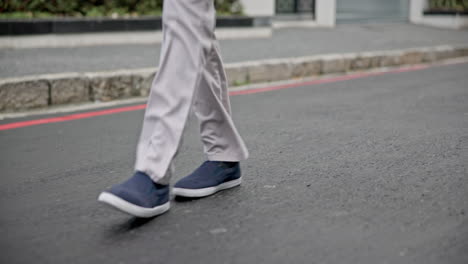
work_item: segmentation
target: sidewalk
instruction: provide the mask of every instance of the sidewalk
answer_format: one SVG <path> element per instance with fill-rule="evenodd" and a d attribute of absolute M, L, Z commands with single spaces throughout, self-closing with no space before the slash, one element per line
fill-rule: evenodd
<path fill-rule="evenodd" d="M 276 58 L 283 58 L 307 56 L 322 54 L 401 49 L 442 45 L 462 45 L 468 43 L 468 31 L 460 31 L 444 30 L 408 24 L 358 24 L 356 25 L 338 25 L 335 29 L 317 28 L 298 28 L 280 29 L 274 30 L 271 38 L 225 40 L 221 40 L 221 50 L 226 63 Z M 160 47 L 159 43 L 149 45 L 116 45 L 67 48 L 17 49 L 0 49 L 0 78 L 5 78 L 38 74 L 43 74 L 67 72 L 90 72 L 123 69 L 133 69 L 151 67 L 157 67 Z"/>

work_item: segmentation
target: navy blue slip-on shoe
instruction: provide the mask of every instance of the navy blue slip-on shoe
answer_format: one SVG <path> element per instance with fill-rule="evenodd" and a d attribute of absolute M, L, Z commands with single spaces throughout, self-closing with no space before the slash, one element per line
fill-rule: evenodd
<path fill-rule="evenodd" d="M 191 197 L 202 197 L 210 195 L 222 190 L 237 186 L 241 184 L 241 172 L 239 162 L 237 162 L 206 161 L 198 168 L 194 172 L 178 181 L 173 187 L 172 191 L 176 196 Z"/>
<path fill-rule="evenodd" d="M 153 182 L 149 176 L 141 172 L 136 172 L 131 178 L 124 182 L 114 186 L 108 190 L 101 193 L 98 198 L 98 201 L 102 202 L 122 211 L 137 217 L 141 217 L 145 218 L 152 217 L 159 215 L 170 209 L 169 194 L 169 185 L 161 185 Z"/>

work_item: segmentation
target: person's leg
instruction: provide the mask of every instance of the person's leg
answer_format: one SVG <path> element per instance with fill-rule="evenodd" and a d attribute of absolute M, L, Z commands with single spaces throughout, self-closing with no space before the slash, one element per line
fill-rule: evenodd
<path fill-rule="evenodd" d="M 146 173 L 156 182 L 168 185 L 170 176 L 167 172 L 179 146 L 182 135 L 192 103 L 196 88 L 200 85 L 204 73 L 208 55 L 212 47 L 214 39 L 215 12 L 212 0 L 165 0 L 163 18 L 164 24 L 164 40 L 161 59 L 158 73 L 153 83 L 144 120 L 141 136 L 137 150 L 135 170 Z"/>
<path fill-rule="evenodd" d="M 230 103 L 226 77 L 217 42 L 215 42 L 209 55 L 204 74 L 194 99 L 193 109 L 199 123 L 201 139 L 204 147 L 204 151 L 209 161 L 226 161 L 237 162 L 248 158 L 248 151 L 232 120 Z"/>
<path fill-rule="evenodd" d="M 212 49 L 214 38 L 215 15 L 213 0 L 165 0 L 163 14 L 163 41 L 159 69 L 153 82 L 146 110 L 141 134 L 137 149 L 135 168 L 136 174 L 125 182 L 115 186 L 100 195 L 99 200 L 126 212 L 137 216 L 150 217 L 167 211 L 169 204 L 169 190 L 168 186 L 171 173 L 171 164 L 177 152 L 190 109 L 192 105 L 195 92 L 201 81 L 206 70 L 207 59 Z"/>
<path fill-rule="evenodd" d="M 173 189 L 173 193 L 178 196 L 195 197 L 201 197 L 213 194 L 218 191 L 230 188 L 241 184 L 241 176 L 240 167 L 238 162 L 248 157 L 248 151 L 234 124 L 232 119 L 226 77 L 217 43 L 215 43 L 209 55 L 206 67 L 199 86 L 195 95 L 193 109 L 199 121 L 201 138 L 208 161 L 203 164 L 191 174 L 177 182 Z"/>

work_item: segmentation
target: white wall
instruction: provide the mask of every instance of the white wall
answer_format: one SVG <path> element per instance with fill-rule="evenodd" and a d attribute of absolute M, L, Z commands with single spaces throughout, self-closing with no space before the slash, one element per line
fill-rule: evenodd
<path fill-rule="evenodd" d="M 425 9 L 427 1 L 425 0 L 411 0 L 410 3 L 410 22 L 415 23 L 420 23 L 423 17 L 423 10 Z"/>
<path fill-rule="evenodd" d="M 316 14 L 315 12 L 316 20 L 316 24 L 320 26 L 332 27 L 335 26 L 336 14 L 336 0 L 316 0 Z M 240 1 L 244 8 L 244 13 L 249 16 L 265 16 L 270 17 L 275 15 L 275 0 L 240 0 Z"/>
<path fill-rule="evenodd" d="M 275 13 L 275 0 L 240 0 L 240 1 L 243 6 L 245 15 L 252 16 L 273 16 Z"/>
<path fill-rule="evenodd" d="M 317 25 L 321 26 L 334 27 L 336 22 L 336 0 L 316 0 L 316 6 L 315 13 L 316 21 Z"/>

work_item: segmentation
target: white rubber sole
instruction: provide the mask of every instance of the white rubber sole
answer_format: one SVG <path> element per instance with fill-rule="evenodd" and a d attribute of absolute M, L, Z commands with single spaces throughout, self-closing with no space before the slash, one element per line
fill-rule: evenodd
<path fill-rule="evenodd" d="M 164 204 L 157 206 L 153 208 L 147 208 L 135 205 L 124 200 L 117 196 L 107 192 L 103 192 L 98 196 L 98 201 L 102 202 L 111 206 L 121 211 L 137 217 L 148 218 L 156 216 L 164 213 L 170 209 L 170 203 L 169 201 Z"/>
<path fill-rule="evenodd" d="M 221 184 L 217 186 L 199 189 L 192 189 L 178 188 L 174 187 L 172 190 L 173 194 L 177 196 L 196 198 L 197 197 L 203 197 L 211 195 L 219 191 L 227 189 L 232 188 L 241 184 L 242 178 L 241 178 L 234 180 Z"/>

